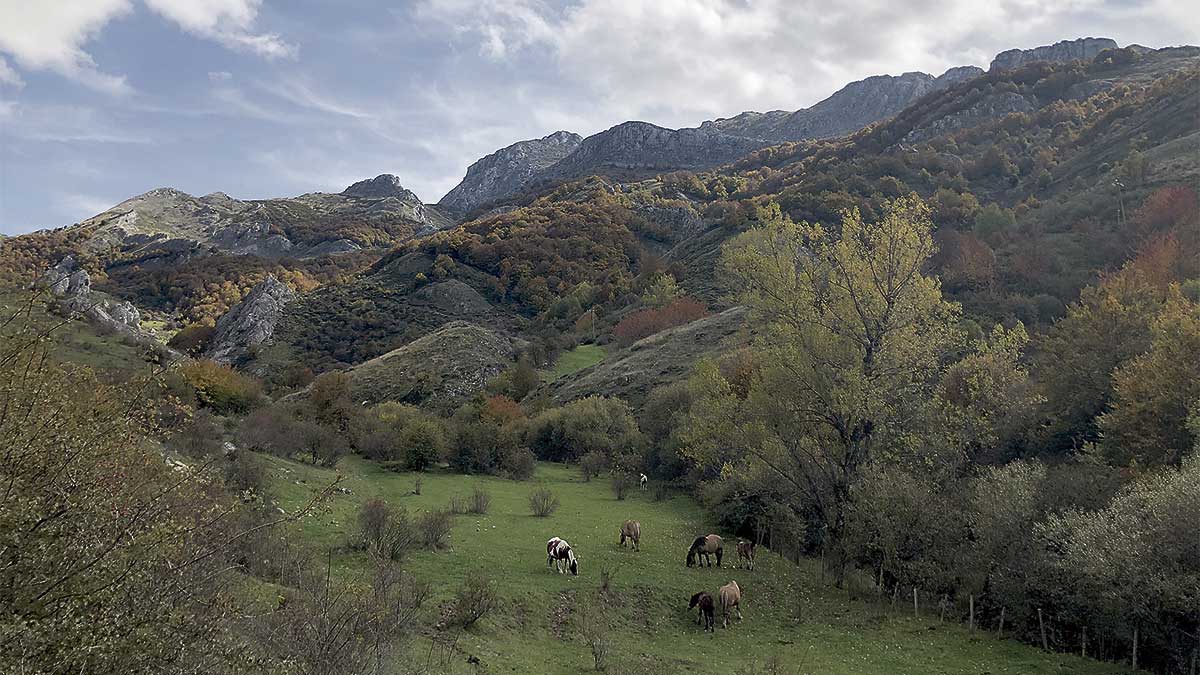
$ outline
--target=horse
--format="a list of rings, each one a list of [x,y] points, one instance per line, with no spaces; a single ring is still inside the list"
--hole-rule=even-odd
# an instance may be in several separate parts
[[[745,561],[746,569],[753,571],[756,548],[755,542],[751,541],[739,540],[736,547],[736,550],[739,566]]]
[[[714,607],[714,602],[712,596],[707,592],[702,591],[694,594],[691,598],[689,605],[689,610],[698,607],[697,625],[703,623],[705,632],[711,631],[715,632]]]
[[[578,562],[569,544],[564,540],[558,537],[554,537],[547,541],[547,559],[548,565],[552,565],[558,570],[560,574],[564,574],[568,569],[573,576],[578,576]]]
[[[631,541],[635,551],[640,551],[640,525],[639,521],[633,520],[626,520],[620,529],[620,543],[624,548],[627,540]]]
[[[704,560],[711,568],[712,564],[710,554],[715,553],[717,563],[717,567],[721,567],[723,552],[723,541],[721,537],[715,534],[711,534],[706,536],[698,536],[694,541],[687,554],[686,561],[686,566],[691,567],[697,563],[697,557],[700,555],[704,556]]]
[[[643,491],[647,490],[648,478],[643,472],[640,476],[640,489]]]
[[[741,590],[737,582],[732,580],[726,585],[721,587],[718,591],[718,595],[722,611],[723,619],[723,627],[727,629],[729,624],[728,618],[731,608],[736,612],[737,618],[740,622],[743,618],[740,610]]]

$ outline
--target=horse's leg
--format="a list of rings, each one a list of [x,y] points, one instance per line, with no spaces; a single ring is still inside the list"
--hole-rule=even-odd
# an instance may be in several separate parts
[[[740,603],[739,605],[735,605],[735,608],[737,613],[737,617],[738,621],[740,621],[744,618],[740,610]]]

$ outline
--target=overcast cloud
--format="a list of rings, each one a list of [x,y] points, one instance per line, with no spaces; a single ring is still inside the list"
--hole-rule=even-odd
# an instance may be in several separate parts
[[[410,3],[298,0],[0,0],[0,232],[13,233],[75,222],[125,198],[165,184],[196,194],[221,190],[242,199],[339,190],[355,180],[390,171],[427,201],[435,201],[460,179],[468,163],[508,143],[565,129],[587,135],[632,118],[678,128],[747,110],[795,109],[813,104],[847,83],[874,74],[920,70],[937,74],[954,65],[986,65],[997,51],[1085,36],[1102,36],[1155,47],[1198,41],[1200,13],[1184,0],[953,1],[585,0],[575,2],[430,0]]]

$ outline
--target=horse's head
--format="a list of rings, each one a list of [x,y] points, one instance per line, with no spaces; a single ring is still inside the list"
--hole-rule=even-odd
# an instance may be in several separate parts
[[[569,562],[569,570],[573,576],[578,576],[578,560],[572,555]]]
[[[688,551],[686,559],[686,567],[694,567],[696,560],[696,551],[695,546]]]
[[[695,607],[699,602],[703,592],[697,592],[691,597],[688,608],[691,609]]]

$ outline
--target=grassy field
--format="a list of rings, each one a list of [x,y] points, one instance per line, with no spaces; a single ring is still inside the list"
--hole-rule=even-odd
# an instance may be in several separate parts
[[[111,335],[102,335],[83,318],[66,321],[48,311],[44,300],[40,299],[31,306],[29,320],[36,330],[48,330],[52,328],[51,338],[54,344],[52,351],[53,357],[59,361],[87,366],[104,375],[124,376],[149,369],[142,348],[127,343]],[[6,319],[14,312],[25,312],[30,297],[23,292],[0,291],[0,317]]]
[[[658,503],[636,490],[626,501],[616,501],[606,482],[583,483],[576,470],[556,465],[541,465],[533,482],[520,483],[493,478],[435,474],[422,475],[422,495],[412,495],[415,475],[386,472],[358,458],[349,458],[338,467],[349,494],[337,493],[316,513],[295,524],[303,538],[320,547],[340,547],[351,533],[359,503],[377,495],[412,512],[443,507],[453,495],[467,495],[478,484],[494,497],[488,515],[457,515],[448,552],[414,554],[405,567],[435,587],[434,604],[445,603],[467,573],[481,570],[494,580],[503,600],[499,610],[460,636],[459,649],[482,660],[483,672],[580,673],[592,668],[592,655],[579,634],[578,608],[595,601],[602,569],[611,573],[613,591],[604,602],[612,649],[609,673],[732,673],[763,672],[848,674],[885,673],[942,674],[1118,673],[1121,668],[1064,655],[1048,655],[1026,645],[939,621],[933,614],[914,619],[909,605],[893,614],[882,604],[847,599],[846,593],[822,585],[814,567],[797,566],[763,550],[755,570],[685,568],[685,546],[695,534],[714,530],[693,500],[679,495]],[[733,578],[743,587],[745,620],[727,629],[704,635],[685,606],[690,595],[698,590],[714,591]],[[318,487],[333,480],[335,472],[267,457],[276,497],[285,509],[299,508]],[[545,567],[545,540],[557,534],[571,542],[581,563],[580,577],[560,576]],[[546,485],[559,496],[563,505],[548,519],[530,516],[526,498],[535,484]],[[641,520],[642,552],[625,551],[618,544],[618,526],[628,517]],[[337,572],[366,571],[366,555],[342,551],[333,555]],[[766,668],[775,659],[783,669]]]
[[[542,380],[546,382],[552,382],[566,375],[571,374],[600,362],[607,354],[602,346],[591,344],[580,345],[569,351],[562,353],[555,362],[552,368],[541,372]]]

